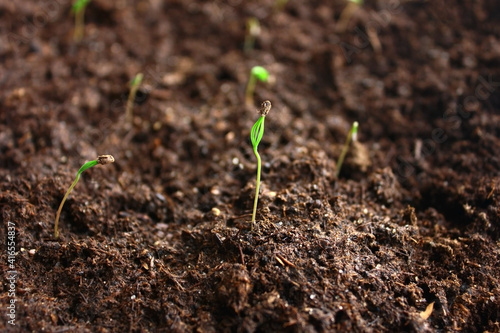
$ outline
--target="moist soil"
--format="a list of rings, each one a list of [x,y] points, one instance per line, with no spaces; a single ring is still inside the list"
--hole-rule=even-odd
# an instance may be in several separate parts
[[[343,1],[290,1],[278,9],[273,1],[92,1],[85,12],[85,35],[79,43],[73,40],[74,20],[69,0],[0,2],[1,114],[0,203],[3,225],[1,238],[15,243],[15,254],[2,249],[1,331],[32,332],[500,332],[500,24],[500,8],[495,0],[459,1],[366,1],[341,28]],[[256,183],[256,160],[248,137],[262,100],[272,101],[259,151],[262,158],[262,181],[256,224],[250,223]],[[59,240],[53,236],[56,210],[82,163],[104,154],[113,154],[116,163],[86,170],[62,210]],[[250,68],[261,64],[273,75],[269,83],[257,83],[253,107],[245,106],[243,96]],[[336,163],[353,120],[360,122],[358,141],[353,143],[338,177]],[[130,80],[141,71],[145,76],[135,100],[132,122],[124,119]],[[247,18],[258,17],[261,27],[253,49],[243,53]],[[14,312],[7,308],[14,299]]]

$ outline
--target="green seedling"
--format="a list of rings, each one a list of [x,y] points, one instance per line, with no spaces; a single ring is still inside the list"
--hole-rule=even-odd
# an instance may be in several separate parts
[[[336,176],[338,179],[341,169],[342,165],[349,148],[351,141],[356,143],[357,139],[358,123],[359,122],[355,121],[352,126],[346,138],[346,140],[340,155],[337,161],[336,168]]]
[[[254,153],[257,159],[257,166],[256,189],[252,217],[251,227],[252,231],[255,222],[256,216],[260,186],[261,170],[261,160],[260,156],[258,152],[258,146],[263,136],[264,132],[264,124],[266,115],[268,114],[272,106],[270,101],[266,100],[267,101],[262,102],[261,107],[258,111],[260,115],[259,119],[256,122],[253,126],[251,132],[251,140],[253,148]]]
[[[246,26],[247,29],[244,44],[244,52],[247,53],[254,49],[255,41],[256,39],[259,35],[261,30],[260,25],[260,23],[258,19],[254,17],[252,17],[247,19]]]
[[[69,188],[63,198],[58,209],[56,216],[55,222],[54,235],[56,239],[59,237],[58,223],[63,206],[70,193],[76,185],[80,179],[80,175],[86,170],[98,164],[103,165],[113,163],[115,160],[112,155],[101,155],[95,160],[90,161],[85,163],[78,171],[76,177],[74,181]]]
[[[267,82],[269,79],[269,73],[264,67],[260,66],[254,66],[251,70],[245,93],[245,104],[250,107],[254,106],[253,105],[253,97],[257,80],[263,82]]]
[[[76,0],[73,5],[72,8],[72,12],[74,13],[75,17],[75,24],[74,35],[73,37],[75,42],[79,42],[83,38],[84,32],[84,18],[85,10],[87,6],[90,2],[90,0]]]
[[[348,2],[346,6],[340,15],[336,30],[337,30],[338,33],[344,33],[347,28],[349,22],[352,16],[358,8],[360,8],[363,4],[363,0],[348,0]]]
[[[129,96],[127,102],[126,110],[126,114],[125,118],[127,123],[132,124],[133,118],[133,108],[136,94],[139,87],[141,83],[143,78],[143,74],[142,73],[138,73],[131,82],[130,85],[130,91]]]

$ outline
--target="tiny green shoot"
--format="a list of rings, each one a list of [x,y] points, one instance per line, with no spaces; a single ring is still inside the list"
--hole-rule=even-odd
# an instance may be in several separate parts
[[[254,17],[251,17],[247,19],[246,26],[246,34],[244,44],[244,52],[247,53],[254,49],[255,41],[256,39],[259,35],[261,30],[260,25],[260,23],[258,19]]]
[[[56,239],[59,237],[58,223],[63,206],[70,193],[76,185],[80,179],[80,175],[86,170],[98,164],[103,165],[113,163],[115,160],[112,155],[100,155],[97,159],[87,162],[83,165],[81,167],[78,171],[76,177],[74,181],[69,188],[63,198],[61,202],[56,215],[54,231],[54,235]]]
[[[357,121],[355,121],[347,135],[345,143],[336,164],[336,176],[338,179],[341,169],[342,165],[349,148],[351,141],[356,143],[357,139],[358,125],[359,125]]]
[[[143,74],[142,73],[138,73],[131,82],[130,85],[130,90],[127,102],[126,109],[126,113],[125,118],[127,123],[132,124],[133,118],[133,109],[135,97],[140,84],[141,84],[143,78]]]
[[[269,73],[264,67],[260,66],[254,66],[251,70],[245,93],[245,104],[250,107],[253,106],[253,97],[257,80],[261,81],[262,82],[267,82],[269,78]]]
[[[262,102],[261,107],[258,111],[260,115],[259,119],[256,122],[253,126],[251,130],[251,140],[253,148],[254,153],[257,159],[257,166],[256,189],[252,217],[251,227],[252,231],[255,222],[256,216],[260,186],[261,170],[261,160],[260,156],[258,152],[258,146],[263,136],[264,132],[264,124],[266,115],[268,114],[272,106],[270,101],[266,100],[267,101]]]
[[[355,12],[356,10],[362,6],[364,1],[362,0],[349,0],[346,2],[348,2],[346,6],[340,15],[336,30],[337,32],[342,33],[347,29],[347,26],[352,16]]]
[[[75,17],[75,26],[73,38],[75,42],[79,42],[83,38],[84,32],[84,18],[85,10],[90,1],[91,0],[76,0],[73,5],[72,8],[72,12],[74,13]]]

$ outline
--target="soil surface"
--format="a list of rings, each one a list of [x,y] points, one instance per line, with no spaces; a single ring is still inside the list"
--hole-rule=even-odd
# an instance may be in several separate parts
[[[26,332],[500,332],[500,8],[496,0],[368,1],[341,25],[345,1],[290,1],[278,9],[274,0],[164,1],[91,1],[85,13],[84,37],[79,43],[73,40],[74,21],[69,0],[0,1],[0,203],[3,225],[0,235],[7,243],[1,253],[2,281],[0,331]],[[272,101],[259,151],[263,161],[261,190],[255,228],[250,223],[255,190],[256,161],[250,142],[250,129],[259,116],[256,111],[262,100]],[[81,165],[103,154],[113,154],[116,163],[86,170],[62,210],[59,240],[53,236],[56,210]],[[245,107],[244,92],[250,68],[261,64],[273,75],[269,83],[258,83],[254,97],[255,107]],[[360,122],[358,141],[353,143],[338,178],[335,165],[353,120]],[[132,123],[124,120],[130,80],[140,71],[145,75],[135,100]],[[247,18],[258,17],[261,28],[253,49],[243,53]]]

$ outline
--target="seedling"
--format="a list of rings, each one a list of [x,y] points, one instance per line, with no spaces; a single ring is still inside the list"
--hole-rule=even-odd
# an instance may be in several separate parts
[[[64,204],[70,193],[76,185],[80,179],[80,175],[86,170],[98,164],[103,165],[113,163],[115,160],[112,155],[101,155],[95,160],[90,161],[85,163],[78,171],[76,177],[74,181],[69,188],[63,198],[58,209],[56,216],[55,222],[54,235],[56,239],[59,237],[58,224],[61,212]]]
[[[259,119],[256,122],[253,126],[251,132],[251,140],[253,148],[254,153],[257,159],[257,167],[256,190],[252,216],[251,229],[253,230],[254,223],[255,223],[259,192],[260,188],[261,166],[261,160],[260,156],[258,152],[258,146],[263,136],[264,132],[264,124],[266,115],[268,114],[272,106],[270,101],[266,100],[267,101],[262,102],[261,107],[258,111],[260,115]]]
[[[346,32],[345,31],[350,20],[352,16],[358,8],[362,6],[363,4],[363,0],[348,0],[348,2],[346,6],[340,15],[336,30],[340,33]]]
[[[247,19],[246,26],[247,29],[244,44],[244,51],[245,53],[249,53],[254,47],[256,38],[259,36],[261,30],[260,28],[260,24],[258,19],[254,17],[252,17]]]
[[[143,74],[142,73],[138,73],[131,82],[130,85],[130,91],[129,96],[127,102],[126,110],[126,114],[125,118],[127,123],[132,124],[133,118],[133,109],[135,97],[140,84],[141,84],[143,78]]]
[[[338,179],[341,169],[342,165],[349,148],[351,141],[356,143],[357,139],[358,123],[359,122],[355,121],[352,126],[346,138],[346,140],[340,155],[337,161],[336,168],[336,176]]]
[[[254,66],[251,70],[250,74],[245,93],[245,104],[250,107],[253,106],[253,97],[255,88],[257,81],[258,80],[262,82],[267,82],[269,78],[269,73],[264,67],[260,66]]]
[[[73,5],[72,10],[73,14],[74,12],[75,18],[74,41],[78,42],[83,38],[84,32],[84,18],[85,10],[90,1],[91,0],[76,0]]]

